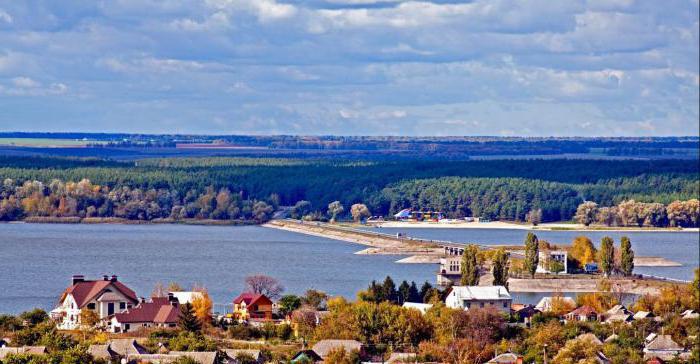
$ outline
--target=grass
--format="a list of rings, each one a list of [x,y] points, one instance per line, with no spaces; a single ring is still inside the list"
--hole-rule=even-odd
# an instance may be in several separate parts
[[[0,145],[4,145],[26,147],[59,147],[82,146],[89,144],[101,144],[106,142],[100,141],[74,140],[75,139],[61,139],[39,138],[0,138]]]

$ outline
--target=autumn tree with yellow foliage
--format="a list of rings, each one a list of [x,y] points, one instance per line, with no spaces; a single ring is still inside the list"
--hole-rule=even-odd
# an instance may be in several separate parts
[[[596,261],[597,250],[590,239],[585,236],[578,236],[572,241],[572,246],[569,252],[569,256],[575,263],[579,268],[584,268],[586,264],[591,263]]]
[[[199,293],[200,295],[194,298],[192,302],[194,313],[197,318],[202,324],[205,327],[210,326],[212,322],[212,313],[213,303],[210,297],[206,288],[202,287],[195,287],[194,291]]]

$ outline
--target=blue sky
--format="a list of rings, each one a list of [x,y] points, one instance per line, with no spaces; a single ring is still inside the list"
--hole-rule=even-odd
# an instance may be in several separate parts
[[[699,73],[698,0],[518,1],[284,0],[70,0],[64,1],[0,0],[0,131],[62,131],[237,134],[274,134],[579,136],[698,135]]]

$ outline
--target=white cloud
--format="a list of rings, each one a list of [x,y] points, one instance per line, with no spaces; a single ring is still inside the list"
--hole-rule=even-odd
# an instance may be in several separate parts
[[[3,23],[12,24],[13,22],[13,17],[8,13],[2,9],[0,9],[0,23],[5,22]]]
[[[30,78],[26,77],[16,77],[12,79],[12,83],[17,87],[22,88],[34,88],[39,87],[42,85],[40,83]]]
[[[209,5],[215,8],[233,13],[240,11],[245,11],[254,14],[260,22],[268,22],[292,17],[297,13],[297,9],[294,5],[276,2],[276,0],[257,0],[253,1],[247,0],[205,0]]]

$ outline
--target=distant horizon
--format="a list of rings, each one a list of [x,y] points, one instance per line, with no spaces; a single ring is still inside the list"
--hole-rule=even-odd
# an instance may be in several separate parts
[[[395,135],[388,134],[382,135],[375,135],[369,134],[365,135],[357,134],[252,134],[248,133],[244,134],[188,133],[146,132],[131,132],[109,131],[92,132],[90,131],[29,131],[7,130],[0,130],[0,136],[6,134],[52,134],[56,135],[67,134],[90,135],[134,135],[177,136],[226,137],[243,137],[247,136],[262,137],[335,137],[380,138],[384,137],[397,138],[406,138],[413,139],[417,138],[436,139],[459,138],[482,138],[505,139],[662,139],[685,138],[692,138],[700,140],[700,133],[697,135],[680,135],[646,136],[623,135],[615,136],[583,136],[579,135],[563,136],[558,135],[542,136],[511,136],[489,135]]]

